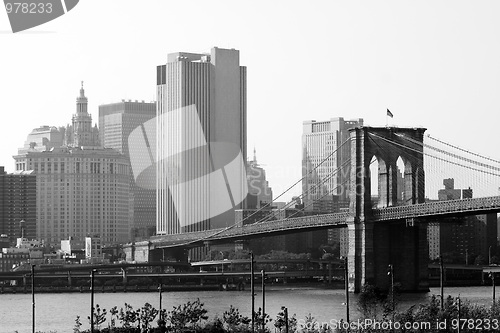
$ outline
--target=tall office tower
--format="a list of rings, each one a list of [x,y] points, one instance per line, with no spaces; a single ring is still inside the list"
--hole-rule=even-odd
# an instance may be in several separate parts
[[[99,146],[99,131],[96,124],[93,128],[92,125],[92,118],[88,111],[88,100],[84,93],[83,80],[80,91],[80,95],[77,97],[76,104],[76,112],[72,118],[72,124],[66,126],[64,144],[67,146],[79,147],[86,146],[90,146],[94,147]]]
[[[80,125],[79,121],[75,121],[74,142],[69,145],[38,152],[36,149],[20,150],[18,155],[14,156],[16,165],[22,165],[24,170],[32,170],[36,177],[36,238],[48,244],[59,246],[61,241],[72,237],[82,245],[85,237],[99,235],[104,245],[129,241],[129,234],[133,219],[133,198],[130,194],[130,164],[126,156],[111,148],[104,149],[95,144],[96,135],[89,135],[89,131],[78,131],[89,127]],[[86,98],[83,99],[83,88],[77,101],[77,112],[81,113],[82,122],[88,125],[86,114]]]
[[[349,129],[363,125],[363,119],[345,120],[341,118],[333,118],[328,121],[317,122],[313,120],[303,122],[302,149],[302,176],[305,177],[302,182],[302,189],[304,205],[306,210],[315,210],[334,211],[348,203],[349,197],[349,175],[350,173],[348,160],[350,159],[350,142],[346,141],[349,137]],[[320,163],[327,158],[321,165]]]
[[[349,129],[363,125],[363,119],[345,120],[340,116],[327,121],[317,122],[313,120],[303,122],[302,147],[302,192],[305,211],[338,212],[349,207],[349,193],[350,155]],[[327,240],[328,244],[340,243],[342,253],[347,250],[346,233],[343,229],[329,229]]]
[[[32,171],[16,171],[10,174],[6,173],[3,166],[0,169],[0,235],[7,235],[9,241],[11,245],[15,244],[17,238],[24,236],[26,238],[35,238],[36,234],[36,177]]]
[[[247,162],[247,171],[246,171],[248,183],[248,195],[245,202],[246,204],[246,209],[256,209],[268,206],[268,208],[271,208],[272,198],[273,194],[272,189],[266,179],[266,175],[265,170],[257,163],[256,152],[254,148],[254,153],[253,160]]]
[[[246,157],[246,67],[239,65],[239,50],[230,49],[213,48],[210,54],[177,53],[169,54],[166,65],[157,66],[158,135],[156,145],[158,149],[157,187],[157,234],[170,234],[224,227],[234,224],[234,209],[241,207],[240,203],[246,196],[247,186],[244,172]]]
[[[123,154],[129,159],[131,154],[142,155],[144,151],[130,151],[130,149],[136,147],[129,147],[128,140],[130,133],[136,128],[156,116],[156,102],[149,102],[128,101],[122,100],[121,102],[103,105],[99,105],[99,137],[101,141],[101,146],[107,148],[112,148]],[[136,185],[133,177],[131,177],[132,191],[134,198],[134,211],[133,236],[140,238],[144,238],[154,235],[156,230],[156,191],[152,189],[146,189]]]

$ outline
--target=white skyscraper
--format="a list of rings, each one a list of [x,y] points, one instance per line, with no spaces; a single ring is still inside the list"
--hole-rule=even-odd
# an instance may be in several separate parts
[[[345,120],[342,118],[333,118],[327,121],[318,122],[313,120],[303,122],[302,149],[302,174],[304,178],[302,185],[303,199],[306,210],[319,209],[326,206],[320,203],[322,201],[331,201],[333,196],[337,197],[339,202],[346,202],[349,198],[349,163],[345,163],[350,159],[350,143],[345,141],[349,138],[349,129],[354,127],[363,125],[363,119]],[[327,157],[329,158],[323,162]]]
[[[246,68],[239,65],[239,50],[213,48],[210,54],[177,53],[169,54],[166,64],[157,67],[157,118],[158,134],[156,143],[158,160],[157,169],[157,234],[173,234],[181,232],[203,230],[228,226],[234,223],[234,209],[239,207],[247,192],[244,161],[246,161]]]

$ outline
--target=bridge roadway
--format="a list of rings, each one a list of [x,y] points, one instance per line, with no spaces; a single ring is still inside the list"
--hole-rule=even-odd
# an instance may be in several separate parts
[[[411,205],[399,206],[376,209],[372,210],[372,219],[375,221],[383,221],[403,219],[414,218],[427,218],[442,217],[450,217],[483,214],[500,212],[500,196],[491,196],[493,197],[474,198],[454,200],[438,201]]]
[[[264,235],[269,236],[302,231],[330,228],[346,227],[349,213],[343,212],[307,216],[262,222],[224,229],[214,229],[197,232],[190,232],[171,235],[156,236],[151,238],[151,248],[161,248],[199,246],[208,241],[231,241],[241,239],[262,237]],[[439,201],[417,204],[373,209],[371,220],[375,222],[408,219],[418,222],[420,217],[426,222],[431,218],[439,218],[490,213],[500,212],[500,196],[455,200]]]
[[[235,240],[253,237],[260,237],[272,233],[280,234],[297,232],[303,229],[309,229],[314,228],[316,229],[338,227],[346,227],[346,221],[349,213],[328,213],[330,214],[315,215],[256,223],[224,229],[214,229],[203,231],[182,233],[173,235],[159,236],[152,237],[151,241],[153,248],[171,247],[191,245],[192,246],[198,246],[205,241]]]

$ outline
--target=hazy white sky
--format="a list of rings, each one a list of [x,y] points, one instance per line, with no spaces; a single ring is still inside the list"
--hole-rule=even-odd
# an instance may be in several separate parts
[[[240,63],[248,67],[248,153],[256,146],[259,161],[266,168],[269,182],[276,194],[300,177],[302,121],[311,119],[324,120],[334,117],[354,118],[362,117],[368,125],[385,125],[386,107],[395,115],[390,123],[400,126],[424,126],[434,136],[488,156],[500,158],[497,141],[500,104],[500,2],[496,1],[263,1],[84,0],[64,16],[23,33],[12,34],[6,13],[0,9],[0,107],[2,127],[0,133],[0,165],[14,171],[14,155],[32,129],[41,125],[61,126],[70,122],[81,80],[85,80],[85,89],[93,119],[97,123],[98,105],[124,99],[155,100],[156,66],[165,63],[167,54],[176,51],[207,52],[214,46],[240,49]],[[287,198],[300,193],[299,186]]]

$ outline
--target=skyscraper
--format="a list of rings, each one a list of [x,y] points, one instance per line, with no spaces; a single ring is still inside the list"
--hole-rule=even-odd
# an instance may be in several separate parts
[[[345,120],[341,117],[319,122],[312,120],[303,122],[302,148],[302,176],[305,177],[302,182],[302,189],[304,205],[306,210],[335,210],[334,202],[346,203],[349,199],[349,163],[345,163],[350,159],[350,142],[346,141],[349,137],[349,129],[355,127],[363,125],[363,119]],[[320,165],[320,164],[327,157],[329,158]]]
[[[130,159],[130,154],[142,154],[137,151],[131,152],[128,141],[130,133],[136,128],[156,116],[156,102],[150,102],[128,101],[122,100],[121,102],[103,105],[99,105],[99,136],[102,147],[115,149]],[[156,191],[153,189],[147,189],[136,185],[131,173],[132,192],[134,197],[134,209],[133,236],[143,238],[153,235],[156,229]]]
[[[21,170],[32,170],[36,177],[36,238],[50,245],[58,246],[62,240],[72,237],[83,245],[84,237],[99,235],[104,244],[127,242],[133,219],[133,199],[130,195],[130,163],[124,155],[112,148],[104,149],[100,148],[96,128],[91,126],[91,118],[87,111],[87,100],[82,87],[77,102],[77,111],[73,118],[72,125],[66,128],[66,145],[41,151],[34,148],[26,149],[22,148],[14,158],[17,166]]]
[[[246,180],[244,176],[244,161],[246,161],[246,67],[239,65],[239,50],[215,48],[208,54],[198,54],[179,52],[168,55],[166,64],[157,67],[157,91],[158,117],[164,116],[170,119],[167,123],[159,122],[157,139],[158,155],[157,184],[157,234],[169,234],[223,227],[234,224],[234,209],[240,207],[240,203],[246,195]],[[219,166],[242,157],[242,172],[238,176]],[[233,149],[216,149],[218,144],[226,144],[238,148],[238,153]],[[230,200],[231,207],[226,211],[223,205],[225,200]],[[240,186],[233,186],[235,182],[241,182]],[[217,157],[212,153],[217,150]],[[218,177],[210,177],[216,173]]]
[[[254,148],[254,153],[253,160],[247,162],[247,169],[248,191],[248,195],[246,199],[246,208],[255,209],[264,207],[269,204],[268,208],[271,208],[270,204],[272,203],[273,194],[272,189],[269,184],[266,178],[266,173],[264,169],[257,163],[256,152]]]
[[[21,171],[17,170],[13,173],[9,174],[4,171],[3,165],[0,169],[0,234],[7,236],[11,244],[15,243],[16,238],[24,236],[32,239],[36,237],[36,177],[32,171]]]

